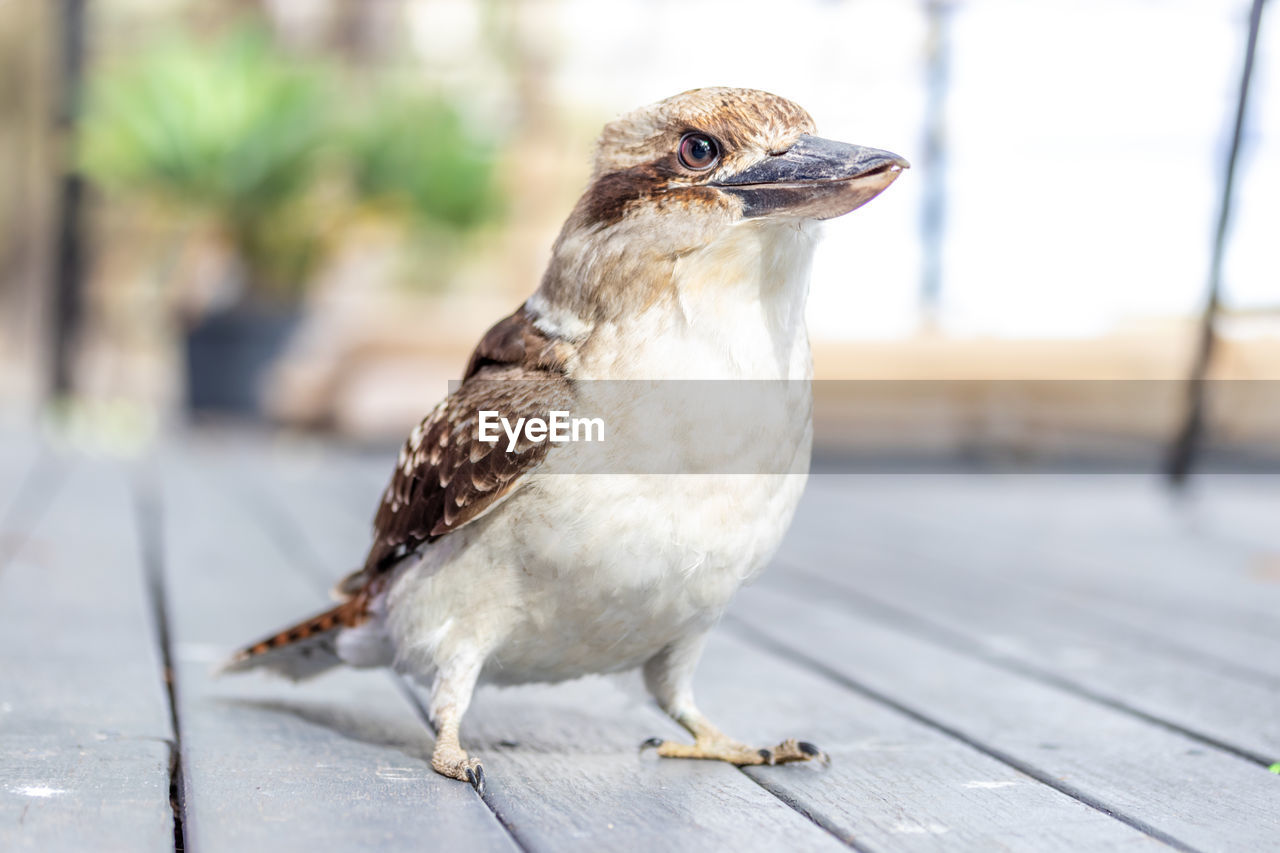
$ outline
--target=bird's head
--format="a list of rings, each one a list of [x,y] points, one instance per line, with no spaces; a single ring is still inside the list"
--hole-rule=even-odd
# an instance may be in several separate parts
[[[755,89],[705,88],[686,92],[627,114],[606,125],[598,140],[590,183],[561,234],[548,278],[569,277],[599,300],[606,296],[582,277],[591,269],[612,268],[614,282],[636,275],[652,280],[655,266],[717,243],[725,234],[741,227],[793,227],[802,221],[831,219],[860,207],[888,187],[909,164],[897,154],[817,137],[813,120],[804,109],[789,100]]]
[[[697,216],[728,225],[748,219],[829,219],[855,210],[887,188],[909,163],[895,153],[819,138],[809,113],[793,102],[758,89],[708,88],[687,92],[629,113],[607,125],[598,140],[591,184],[577,211],[585,223],[605,228],[628,219]]]

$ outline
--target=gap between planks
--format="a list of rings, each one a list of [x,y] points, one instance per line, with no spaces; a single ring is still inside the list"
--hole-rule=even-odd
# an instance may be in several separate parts
[[[1012,673],[1064,691],[1184,736],[1210,747],[1226,752],[1265,768],[1270,767],[1277,759],[1191,728],[1101,693],[1070,678],[1029,663],[990,653],[967,634],[938,623],[930,618],[885,601],[876,596],[856,591],[799,567],[789,561],[777,561],[786,564],[789,581],[798,581],[807,586],[816,594],[826,596],[834,595],[863,615],[883,624],[899,628],[909,624],[916,635],[935,644],[957,651]]]
[[[281,846],[305,850],[338,837],[359,846],[376,837],[403,849],[417,849],[424,838],[439,846],[502,850],[520,849],[483,803],[473,801],[472,794],[438,777],[424,764],[418,716],[390,684],[374,674],[355,676],[348,672],[294,691],[285,682],[261,676],[221,682],[207,668],[215,659],[268,626],[277,626],[315,606],[314,583],[296,574],[290,558],[268,534],[258,510],[225,487],[244,471],[225,472],[227,458],[188,449],[164,466],[164,568],[177,671],[175,697],[183,725],[183,776],[186,838],[192,846]]]
[[[1195,588],[1182,585],[1181,604],[1152,603],[1149,577],[1127,579],[1113,572],[1104,579],[1100,569],[1109,564],[1077,537],[1072,537],[1071,563],[1058,549],[1012,535],[996,536],[969,532],[979,528],[972,522],[959,529],[948,512],[921,512],[908,516],[893,505],[871,507],[859,502],[855,511],[865,519],[857,560],[920,567],[936,575],[956,567],[954,549],[942,547],[933,538],[918,535],[924,528],[933,531],[941,542],[954,542],[960,538],[973,542],[979,557],[965,562],[966,573],[1032,597],[1039,597],[1105,628],[1104,632],[1133,651],[1159,653],[1180,662],[1197,664],[1215,675],[1227,675],[1273,689],[1280,687],[1280,665],[1271,661],[1280,651],[1280,636],[1258,634],[1232,623],[1198,621],[1195,627],[1196,645],[1187,643],[1185,601],[1199,601]],[[1186,533],[1163,515],[1141,522],[1148,540],[1153,535],[1172,540]],[[843,500],[827,486],[826,495],[838,510],[852,511],[854,504],[846,495]],[[1223,579],[1220,571],[1217,577],[1199,574],[1200,583],[1216,585]],[[1080,566],[1092,566],[1083,585],[1078,578]],[[1155,549],[1162,558],[1171,556],[1167,542]],[[1230,546],[1234,560],[1248,559],[1238,547]],[[1035,564],[1036,572],[1025,572],[1014,567]],[[1240,655],[1242,647],[1258,650],[1246,658]],[[832,523],[829,514],[818,518],[819,525]],[[1015,527],[1028,525],[1026,518],[1015,520]],[[806,566],[813,556],[823,560],[821,553],[804,558]],[[800,555],[793,553],[791,563],[799,562]],[[1178,569],[1191,568],[1184,559]],[[1196,571],[1186,575],[1194,584]],[[793,547],[804,541],[792,538]],[[1240,597],[1250,594],[1238,588]]]
[[[752,627],[739,617],[729,613],[722,623],[745,641],[792,661],[836,684],[876,702],[996,760],[1085,805],[1185,853],[1198,853],[1197,849],[1137,818],[1119,811],[1043,771],[1032,764],[974,738],[841,673],[790,645]]]
[[[169,781],[170,806],[173,816],[173,841],[175,853],[184,853],[186,848],[185,829],[185,796],[182,783],[182,733],[175,695],[175,673],[173,647],[165,583],[162,505],[159,486],[154,477],[140,467],[135,474],[131,489],[147,591],[150,601],[154,635],[163,668],[160,674],[174,737],[170,744]]]

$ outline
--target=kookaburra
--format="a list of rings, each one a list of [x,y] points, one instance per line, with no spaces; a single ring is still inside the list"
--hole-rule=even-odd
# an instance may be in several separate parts
[[[239,652],[226,667],[234,672],[262,665],[297,680],[339,665],[395,667],[431,686],[428,711],[438,735],[431,763],[439,773],[483,787],[482,764],[461,747],[458,728],[478,683],[550,682],[640,668],[656,703],[691,734],[694,742],[649,741],[661,756],[716,759],[743,765],[811,760],[823,754],[808,742],[789,740],[762,750],[722,734],[693,702],[692,679],[704,642],[739,586],[762,571],[789,525],[807,477],[811,447],[811,356],[803,313],[818,222],[853,211],[887,188],[909,164],[896,154],[819,138],[809,114],[795,103],[762,91],[707,87],[629,113],[607,125],[599,138],[589,185],[564,225],[539,288],[518,310],[488,331],[473,352],[461,384],[411,432],[377,510],[371,546],[363,567],[337,584],[338,606]],[[511,421],[572,407],[592,380],[782,380],[790,397],[738,441],[767,446],[771,467],[748,473],[585,473],[573,467],[582,444],[536,440],[528,431],[519,442],[481,440],[478,412],[495,412]],[[623,405],[604,412],[606,452],[624,454],[653,428]],[[678,438],[706,415],[669,408],[663,434]]]

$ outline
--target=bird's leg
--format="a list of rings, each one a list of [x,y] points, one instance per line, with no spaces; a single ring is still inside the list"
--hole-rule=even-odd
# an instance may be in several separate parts
[[[706,718],[696,707],[692,692],[692,676],[705,642],[706,634],[675,641],[645,663],[644,672],[646,686],[662,709],[694,737],[694,744],[688,744],[654,738],[643,743],[642,748],[656,747],[658,754],[665,757],[721,760],[737,765],[776,764],[817,759],[826,762],[828,757],[811,743],[789,739],[769,748],[752,747],[727,736]]]
[[[432,766],[435,771],[445,776],[468,782],[480,793],[484,792],[485,779],[481,761],[468,756],[459,741],[459,729],[462,718],[469,705],[483,661],[455,659],[438,670],[433,684],[428,713],[437,730],[437,740],[432,756]]]

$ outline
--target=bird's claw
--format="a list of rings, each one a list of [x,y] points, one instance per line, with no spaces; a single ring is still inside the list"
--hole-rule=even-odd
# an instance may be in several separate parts
[[[826,766],[831,765],[831,760],[830,756],[819,748],[813,743],[805,741],[800,741],[796,744],[799,751]]]
[[[477,763],[472,767],[467,767],[465,771],[467,780],[479,795],[483,796],[485,792],[485,777],[482,765]]]
[[[639,750],[642,752],[647,749],[660,747],[664,741],[661,737],[650,737],[640,744]]]

